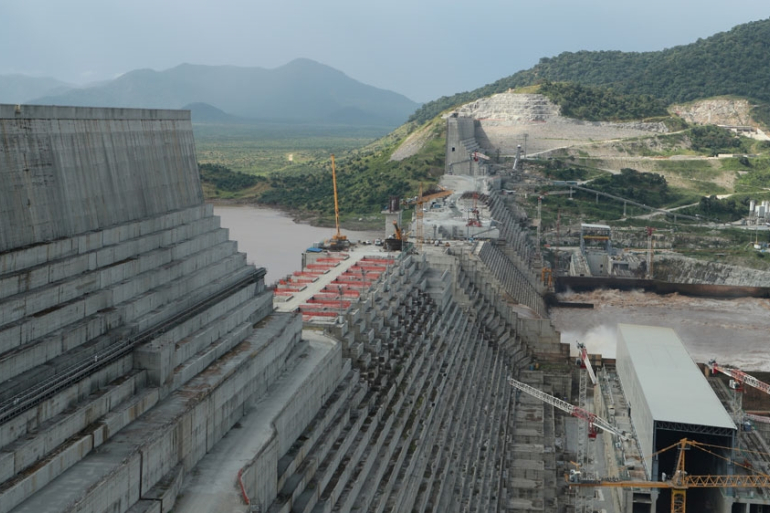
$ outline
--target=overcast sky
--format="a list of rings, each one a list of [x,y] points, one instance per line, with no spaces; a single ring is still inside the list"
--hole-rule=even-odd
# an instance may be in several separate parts
[[[448,0],[394,0],[375,2],[360,0],[63,0],[0,0],[0,75],[17,74],[52,77],[76,84],[112,78],[138,68],[165,70],[182,63],[251,66],[274,68],[303,56],[335,68],[366,84],[395,91],[420,103],[478,87],[535,65],[541,57],[556,55],[564,51],[595,50],[652,51],[689,43],[747,22],[770,17],[769,0],[529,0],[479,0],[463,2]]]

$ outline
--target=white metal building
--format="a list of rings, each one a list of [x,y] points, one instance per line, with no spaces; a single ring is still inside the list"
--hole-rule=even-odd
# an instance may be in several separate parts
[[[655,452],[685,437],[693,439],[706,439],[710,442],[733,447],[736,426],[704,376],[690,356],[674,330],[663,327],[619,324],[616,367],[626,398],[631,409],[631,417],[640,445],[649,479],[657,480],[660,476],[658,459],[649,457]],[[660,471],[668,472],[668,465],[660,462]]]

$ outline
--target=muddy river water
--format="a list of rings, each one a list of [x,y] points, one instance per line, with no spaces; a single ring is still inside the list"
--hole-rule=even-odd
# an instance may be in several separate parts
[[[247,206],[214,206],[214,214],[220,217],[222,226],[230,230],[230,239],[238,242],[239,251],[246,253],[248,262],[267,269],[265,283],[270,284],[287,275],[301,269],[301,254],[314,243],[329,239],[336,231],[331,228],[321,228],[301,223],[295,223],[290,216],[283,212],[268,208],[258,208]],[[365,240],[373,240],[384,235],[384,220],[383,230],[379,232],[361,232],[341,230],[352,241]]]
[[[584,340],[590,353],[601,353],[607,357],[615,357],[615,340],[617,323],[623,323],[670,327],[676,332],[696,362],[703,362],[713,358],[723,364],[731,364],[747,370],[770,371],[770,300],[751,298],[723,299],[695,298],[674,294],[660,295],[638,291],[625,292],[613,290],[598,290],[593,292],[563,295],[565,301],[594,303],[594,310],[561,308],[553,310],[551,316],[556,327],[562,334],[562,341],[574,345],[576,340]]]

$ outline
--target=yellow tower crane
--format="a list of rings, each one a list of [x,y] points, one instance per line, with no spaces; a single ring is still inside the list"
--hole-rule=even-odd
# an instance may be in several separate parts
[[[690,475],[685,470],[685,453],[687,449],[696,448],[717,456],[710,448],[730,449],[685,439],[678,442],[657,452],[653,456],[678,447],[677,462],[673,474],[669,480],[663,481],[623,481],[606,479],[581,481],[567,478],[569,486],[588,487],[654,488],[671,489],[671,513],[686,513],[686,493],[688,489],[701,488],[770,488],[770,475],[764,474],[729,475]],[[733,463],[746,469],[752,470],[746,466],[733,462]]]

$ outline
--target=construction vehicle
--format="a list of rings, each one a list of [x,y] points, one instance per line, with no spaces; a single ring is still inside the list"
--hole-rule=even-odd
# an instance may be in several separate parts
[[[325,249],[333,251],[342,251],[350,248],[350,243],[345,235],[341,234],[340,227],[338,198],[335,161],[334,155],[332,153],[331,158],[334,198],[335,216],[336,234],[330,239],[325,242]]]
[[[624,440],[630,440],[631,436],[613,425],[608,421],[588,411],[564,401],[514,379],[509,376],[508,381],[511,386],[561,410],[573,416],[587,421],[589,425],[589,438],[596,438],[597,434],[596,427],[617,436]]]
[[[698,449],[714,455],[714,448],[730,450],[730,448],[714,446],[686,439],[682,439],[678,442],[656,452],[654,456],[675,448],[679,451],[677,456],[675,468],[669,479],[664,478],[660,481],[632,481],[618,480],[613,478],[594,480],[581,480],[581,474],[572,473],[565,477],[570,487],[610,487],[633,488],[659,488],[671,490],[671,513],[686,513],[686,493],[688,489],[695,488],[770,488],[770,475],[764,474],[724,475],[691,475],[685,469],[685,452],[692,448]],[[749,466],[730,460],[735,465],[742,467],[748,471],[752,470]]]
[[[406,235],[400,228],[397,222],[394,219],[393,224],[395,232],[394,234],[384,239],[384,245],[387,251],[401,251],[406,240]]]

